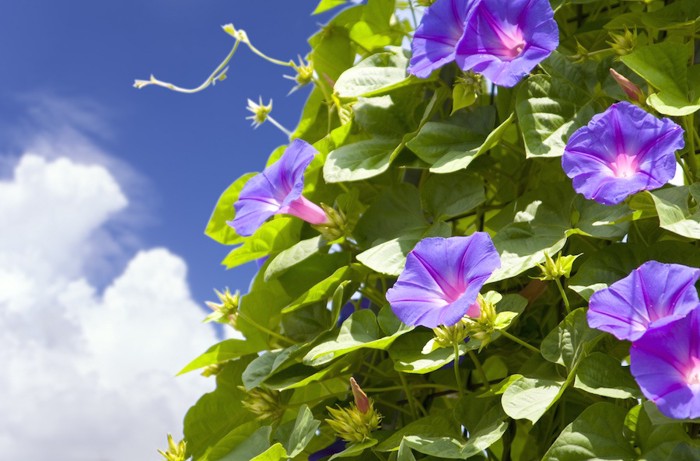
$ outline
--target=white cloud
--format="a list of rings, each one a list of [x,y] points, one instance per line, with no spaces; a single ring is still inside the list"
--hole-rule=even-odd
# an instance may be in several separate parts
[[[39,461],[54,459],[70,461],[143,461],[157,459],[156,449],[165,446],[165,432],[179,433],[186,409],[214,384],[196,375],[174,378],[174,374],[188,361],[216,341],[213,331],[200,323],[204,314],[192,299],[186,281],[186,262],[166,249],[153,249],[136,253],[119,276],[110,281],[102,292],[93,286],[90,276],[94,261],[103,258],[104,246],[117,245],[108,230],[110,220],[127,209],[128,198],[115,178],[105,166],[80,163],[65,157],[50,159],[26,153],[17,161],[12,178],[0,181],[0,345],[0,452],[6,458]]]

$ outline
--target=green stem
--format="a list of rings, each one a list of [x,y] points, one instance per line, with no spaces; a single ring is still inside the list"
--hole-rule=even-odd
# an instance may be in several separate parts
[[[700,170],[698,165],[698,161],[696,157],[695,148],[694,114],[690,114],[683,117],[683,121],[685,130],[688,135],[687,152],[687,159],[692,175],[693,182],[697,179],[700,174]]]
[[[491,389],[488,378],[483,368],[481,363],[476,355],[473,351],[468,351],[468,354],[473,362],[481,378],[487,391]]]
[[[459,393],[459,397],[462,398],[464,395],[464,386],[462,382],[461,375],[459,367],[459,356],[460,358],[459,350],[459,346],[457,342],[453,343],[454,360],[454,364],[453,366],[455,375],[456,385]]]
[[[505,337],[532,351],[538,354],[541,353],[539,349],[533,346],[517,337],[503,330],[499,330],[500,333]]]
[[[408,386],[408,384],[403,373],[399,372],[398,374],[402,385],[402,387],[409,405],[411,415],[414,420],[417,419],[417,413],[416,409],[413,395]]]
[[[135,80],[134,87],[139,89],[151,85],[160,86],[176,92],[190,94],[199,92],[205,89],[223,77],[228,69],[228,64],[237,50],[240,43],[240,39],[236,39],[235,43],[229,53],[225,58],[210,75],[200,86],[191,89],[179,87],[171,83],[161,81],[157,79],[152,74],[148,80]]]
[[[411,13],[412,18],[414,26],[414,30],[418,27],[418,23],[413,4],[413,0],[409,0],[408,2]]]
[[[425,389],[448,390],[457,390],[455,387],[451,386],[436,384],[431,384],[427,383],[425,384],[412,384],[411,387],[413,389]],[[404,390],[404,386],[390,386],[386,387],[368,388],[363,388],[364,391],[367,392],[377,393],[388,392],[399,390]]]
[[[283,126],[278,122],[270,116],[268,114],[267,119],[270,123],[271,123],[277,128],[285,134],[288,138],[292,138],[292,132]]]
[[[554,280],[561,296],[565,306],[567,313],[571,312],[570,304],[567,296],[559,278],[555,278]]]

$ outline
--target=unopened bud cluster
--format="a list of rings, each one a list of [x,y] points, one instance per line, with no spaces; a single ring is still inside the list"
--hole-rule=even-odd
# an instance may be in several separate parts
[[[304,61],[300,56],[298,64],[292,61],[289,63],[295,72],[295,76],[291,76],[285,75],[284,77],[291,80],[295,81],[297,85],[291,90],[293,91],[307,85],[313,81],[314,75],[314,67],[311,61],[304,62]]]
[[[538,278],[541,280],[553,280],[558,279],[563,276],[569,279],[574,260],[579,256],[577,255],[570,255],[564,256],[560,254],[558,255],[556,260],[554,260],[545,252],[545,261],[544,265],[540,264],[537,265],[540,269],[542,273]]]
[[[626,28],[622,34],[609,33],[613,41],[607,42],[618,56],[623,56],[631,53],[637,47],[638,37],[636,29],[632,31]]]
[[[233,295],[227,287],[223,293],[216,290],[214,290],[220,302],[218,304],[214,302],[208,301],[205,304],[214,311],[205,318],[205,322],[209,322],[213,321],[230,325],[235,328],[237,323],[239,300],[240,302],[240,294],[237,290]]]
[[[361,443],[371,438],[370,435],[373,431],[379,428],[381,420],[381,414],[375,410],[373,403],[362,390],[353,378],[349,378],[355,402],[351,404],[349,408],[326,408],[332,417],[325,420],[333,430],[337,436],[346,441],[352,443]]]
[[[275,391],[262,388],[255,388],[248,392],[242,404],[247,410],[257,416],[256,420],[271,420],[275,421],[281,418],[284,412],[284,408],[279,399],[280,395],[279,391]],[[238,388],[242,390],[246,389],[242,387]]]
[[[467,332],[470,337],[480,341],[482,347],[486,346],[491,340],[493,334],[497,328],[497,313],[495,305],[501,300],[501,295],[495,294],[487,299],[480,294],[477,299],[480,309],[480,314],[478,318],[471,318],[465,317],[463,320]]]
[[[437,345],[443,348],[447,348],[451,347],[455,344],[462,344],[469,334],[467,319],[466,317],[460,320],[457,324],[450,326],[439,326],[433,329],[435,336],[435,341]]]
[[[183,440],[177,443],[176,444],[171,434],[167,434],[168,444],[168,448],[166,452],[159,450],[157,451],[168,461],[185,461],[186,457],[186,442]]]
[[[345,214],[340,210],[329,206],[323,203],[319,204],[327,216],[327,222],[323,224],[313,226],[322,236],[326,240],[330,242],[334,241],[340,238],[348,236],[349,232],[346,221]]]

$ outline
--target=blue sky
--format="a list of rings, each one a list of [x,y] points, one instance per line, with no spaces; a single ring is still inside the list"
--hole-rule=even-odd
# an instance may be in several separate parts
[[[281,77],[289,70],[265,62],[241,46],[233,60],[228,80],[196,95],[176,94],[154,86],[140,90],[132,88],[132,80],[155,74],[158,78],[184,86],[198,86],[228,52],[234,40],[220,30],[220,25],[230,22],[247,31],[254,45],[272,56],[285,60],[308,51],[306,40],[326,17],[312,17],[313,0],[272,0],[253,2],[226,0],[123,0],[119,2],[97,2],[90,0],[25,0],[6,4],[0,23],[4,73],[0,72],[0,115],[4,131],[12,130],[29,117],[29,102],[50,98],[87,107],[103,126],[73,126],[101,147],[125,162],[145,180],[147,187],[135,192],[148,217],[137,224],[142,246],[163,245],[185,258],[189,267],[189,278],[196,300],[211,299],[213,287],[245,288],[254,268],[248,267],[226,272],[219,264],[227,249],[205,237],[202,231],[219,194],[240,174],[261,169],[269,152],[285,141],[285,136],[268,123],[253,131],[246,118],[246,98],[274,99],[273,117],[285,125],[293,128],[308,91],[301,91],[285,96],[294,83]],[[6,134],[0,144],[4,152],[20,153],[22,148]],[[67,116],[57,110],[56,118],[63,119]]]
[[[4,369],[0,376],[0,450],[7,458],[34,461],[57,459],[75,461],[157,460],[156,448],[164,448],[168,431],[179,437],[182,418],[188,407],[214,384],[195,373],[174,379],[175,372],[217,340],[211,326],[201,324],[203,301],[214,298],[213,288],[246,289],[256,267],[227,271],[219,264],[228,250],[204,236],[203,229],[220,193],[242,173],[261,170],[270,151],[287,141],[284,135],[268,123],[253,131],[245,109],[247,98],[274,99],[273,117],[293,129],[307,95],[305,89],[286,97],[294,82],[281,78],[289,70],[267,63],[241,47],[232,62],[228,79],[201,93],[187,96],[155,87],[133,89],[133,79],[155,76],[182,86],[198,86],[228,52],[234,41],[219,26],[230,22],[245,30],[256,47],[283,61],[308,52],[306,40],[328,17],[310,17],[316,2],[309,0],[123,0],[116,2],[85,0],[23,0],[4,3],[0,23],[0,361]]]

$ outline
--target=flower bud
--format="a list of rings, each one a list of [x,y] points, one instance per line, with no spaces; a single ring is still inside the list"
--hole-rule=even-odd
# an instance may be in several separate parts
[[[270,390],[262,388],[255,388],[248,392],[242,404],[246,409],[257,416],[257,420],[263,420],[270,419],[274,421],[279,420],[284,412],[284,409],[279,399],[280,395],[279,391]],[[245,387],[239,386],[239,389],[245,391]]]
[[[327,221],[324,223],[311,226],[315,229],[322,235],[324,239],[330,242],[334,241],[340,238],[349,236],[349,232],[345,215],[341,210],[331,207],[323,203],[319,204],[326,215]]]
[[[297,85],[290,91],[290,93],[295,91],[300,88],[312,82],[314,77],[314,67],[312,62],[307,60],[306,64],[303,59],[299,55],[299,65],[290,60],[290,65],[294,70],[296,74],[293,76],[285,75],[282,77],[295,81]]]
[[[480,310],[479,318],[465,318],[466,329],[468,336],[481,342],[481,349],[489,343],[496,328],[497,318],[498,315],[495,306],[502,298],[500,294],[493,292],[489,292],[486,298],[479,293],[477,300]]]
[[[167,434],[168,444],[168,449],[165,453],[161,450],[157,451],[168,461],[185,461],[186,457],[186,442],[183,440],[177,443],[176,444],[171,434]]]
[[[476,101],[483,90],[483,77],[479,74],[467,70],[462,76],[457,78],[453,90],[453,106],[452,113],[458,110],[472,105]]]
[[[457,324],[450,326],[439,326],[433,329],[435,336],[435,341],[440,347],[445,348],[452,347],[456,344],[461,344],[468,337],[468,329],[464,317]]]
[[[325,420],[333,430],[337,436],[350,443],[360,443],[369,439],[372,431],[378,429],[381,420],[381,416],[374,408],[372,400],[368,398],[366,394],[360,387],[355,380],[351,376],[350,383],[355,402],[351,404],[349,408],[334,408],[326,407],[332,417]]]
[[[240,299],[240,294],[237,290],[233,295],[227,287],[223,293],[222,293],[217,290],[214,290],[220,302],[220,305],[210,301],[205,302],[206,305],[214,311],[214,312],[205,318],[205,322],[215,321],[219,323],[228,324],[236,328],[238,313],[238,307]]]
[[[609,33],[613,41],[607,42],[619,57],[632,53],[637,45],[638,39],[636,28],[632,31],[626,28],[622,34]]]
[[[617,82],[620,87],[626,94],[631,101],[641,104],[643,104],[646,98],[644,94],[639,87],[638,88],[635,84],[612,68],[609,69],[612,78]]]
[[[572,255],[562,256],[561,253],[557,256],[557,260],[555,261],[545,252],[545,261],[544,265],[538,263],[537,265],[543,273],[538,278],[541,280],[551,280],[558,279],[563,276],[569,278],[574,260],[580,255]]]
[[[223,363],[221,364],[216,364],[210,365],[204,368],[205,369],[201,372],[201,376],[205,377],[209,377],[218,375],[221,371],[223,368],[224,364]]]
[[[252,113],[253,115],[246,117],[247,120],[252,120],[252,125],[255,128],[259,127],[262,124],[267,120],[272,110],[272,102],[271,98],[267,105],[264,105],[260,96],[258,103],[256,103],[250,99],[247,100],[247,105],[246,109]]]

